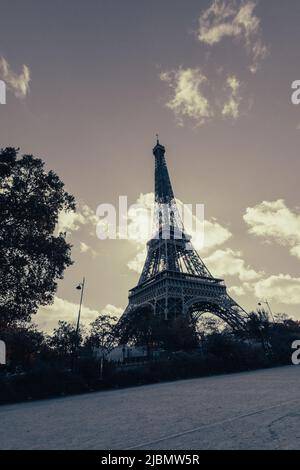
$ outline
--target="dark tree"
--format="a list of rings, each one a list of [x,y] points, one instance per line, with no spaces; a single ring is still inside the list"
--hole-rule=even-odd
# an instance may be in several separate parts
[[[50,347],[58,356],[65,357],[71,356],[74,352],[74,346],[80,347],[82,340],[82,334],[79,330],[79,334],[77,337],[76,327],[64,321],[58,321],[58,327],[54,331],[48,342]]]
[[[248,319],[247,327],[248,333],[250,337],[251,338],[259,340],[263,338],[267,337],[270,329],[270,324],[268,314],[266,311],[259,309],[258,308],[257,312],[251,312],[249,316],[249,321]]]
[[[121,344],[125,344],[130,343],[139,347],[146,347],[149,356],[153,350],[160,348],[169,351],[189,351],[199,347],[199,340],[194,321],[189,318],[180,317],[167,320],[154,314],[153,310],[149,305],[139,307],[131,313],[130,318],[122,326],[121,336],[119,340]]]
[[[160,329],[160,335],[159,333],[160,343],[163,348],[169,351],[191,351],[197,349],[199,346],[199,340],[196,328],[195,322],[191,318],[187,317],[180,316],[168,322],[163,322]]]
[[[32,314],[36,313],[39,306],[51,303],[57,287],[57,280],[62,278],[65,268],[72,264],[70,256],[71,247],[66,241],[66,234],[55,234],[55,229],[60,211],[75,210],[74,198],[64,190],[64,184],[53,171],[46,172],[42,160],[35,158],[31,155],[25,155],[18,159],[18,149],[7,148],[0,151],[0,322],[5,324],[18,320],[29,320]]]
[[[11,369],[21,368],[21,370],[28,368],[44,345],[44,335],[39,331],[35,325],[22,322],[17,322],[12,326],[7,326],[1,330],[1,339],[4,340],[7,345],[7,354],[8,364]]]
[[[257,312],[250,313],[247,325],[248,338],[261,342],[263,348],[266,353],[271,354],[272,350],[270,343],[271,326],[268,313],[262,309],[258,309]]]
[[[147,305],[143,306],[140,306],[131,313],[130,318],[119,326],[120,329],[119,334],[119,340],[120,344],[132,344],[138,347],[146,347],[149,357],[153,348],[160,346],[160,333],[162,322],[158,316],[155,316],[151,307]]]
[[[85,342],[85,346],[90,349],[97,348],[102,351],[103,356],[110,352],[116,344],[116,339],[114,333],[114,328],[117,322],[117,318],[110,315],[104,314],[98,316],[90,325],[90,332]]]

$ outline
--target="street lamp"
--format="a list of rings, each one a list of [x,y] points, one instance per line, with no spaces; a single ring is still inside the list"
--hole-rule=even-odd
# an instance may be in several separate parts
[[[78,338],[80,323],[81,310],[83,297],[85,284],[85,277],[83,277],[83,281],[76,287],[76,289],[81,291],[80,300],[79,310],[78,315],[77,323],[76,334],[77,340]]]
[[[274,324],[275,322],[274,316],[269,303],[267,299],[266,300],[262,300],[262,301],[258,303],[258,306],[262,306],[262,304],[263,304],[267,305],[268,309],[273,321]]]
[[[74,347],[73,348],[73,352],[72,369],[74,372],[75,363],[75,359],[79,342],[79,337],[80,321],[82,304],[84,291],[85,283],[85,277],[83,277],[83,281],[76,287],[76,289],[81,291],[80,299],[79,310],[78,314],[76,330]]]

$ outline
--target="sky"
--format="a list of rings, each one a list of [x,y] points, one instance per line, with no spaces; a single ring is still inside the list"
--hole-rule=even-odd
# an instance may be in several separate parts
[[[300,319],[300,232],[299,181],[300,107],[291,103],[291,83],[300,78],[298,59],[300,1],[171,0],[144,2],[136,0],[71,0],[44,2],[36,0],[0,0],[0,77],[7,85],[6,105],[0,105],[0,147],[15,146],[44,160],[48,170],[55,170],[77,201],[77,215],[60,217],[60,229],[67,230],[72,249],[73,266],[66,270],[64,280],[60,281],[53,305],[41,308],[35,319],[44,330],[51,330],[59,320],[74,321],[77,315],[79,292],[75,287],[85,275],[86,286],[82,319],[85,324],[94,319],[99,311],[121,315],[127,303],[128,290],[136,285],[145,256],[145,244],[135,227],[140,215],[134,208],[127,217],[136,235],[132,240],[99,240],[96,235],[96,207],[105,203],[118,206],[119,196],[127,196],[129,205],[138,201],[150,206],[154,185],[154,160],[152,152],[157,132],[166,148],[167,161],[176,198],[187,204],[205,204],[205,243],[199,252],[212,274],[225,280],[230,294],[247,310],[254,310],[261,299],[267,299],[274,312],[284,312]]]

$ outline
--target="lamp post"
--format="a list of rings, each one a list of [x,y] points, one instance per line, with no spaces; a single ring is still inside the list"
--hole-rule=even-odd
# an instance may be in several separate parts
[[[81,310],[83,297],[85,284],[85,277],[83,277],[83,281],[76,287],[76,289],[81,291],[80,300],[79,310],[78,315],[76,331],[76,336],[78,342],[78,339],[80,323]]]
[[[77,351],[79,343],[79,339],[80,321],[82,304],[84,291],[85,283],[85,277],[83,277],[83,281],[76,288],[76,289],[81,291],[79,308],[77,322],[76,330],[75,339],[73,350],[72,365],[72,371],[74,371],[75,367],[75,361],[77,353]]]
[[[262,300],[262,301],[258,303],[258,306],[262,306],[262,303],[266,305],[267,305],[269,312],[273,321],[274,324],[275,322],[274,316],[269,303],[267,299],[266,300]]]

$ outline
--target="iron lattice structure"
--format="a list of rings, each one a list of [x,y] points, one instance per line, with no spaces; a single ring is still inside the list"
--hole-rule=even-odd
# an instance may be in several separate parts
[[[129,303],[119,322],[119,327],[129,322],[133,312],[138,308],[146,306],[151,307],[155,314],[166,320],[181,315],[188,315],[199,316],[204,313],[210,313],[216,315],[233,328],[240,328],[244,326],[247,314],[228,294],[224,281],[213,277],[192,245],[190,236],[186,234],[178,211],[168,171],[165,156],[165,148],[158,141],[153,150],[155,161],[155,190],[154,235],[148,243],[147,257],[137,286],[129,291]]]

